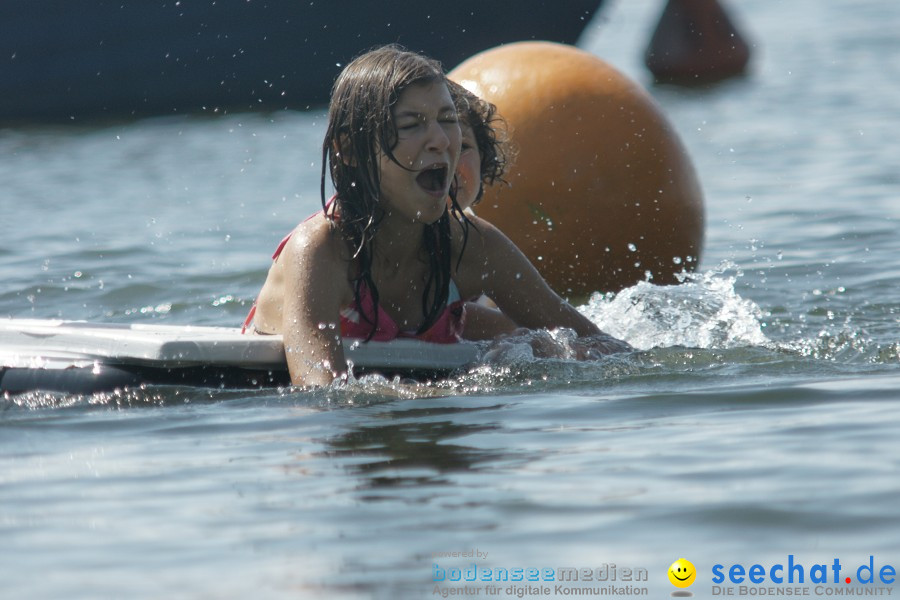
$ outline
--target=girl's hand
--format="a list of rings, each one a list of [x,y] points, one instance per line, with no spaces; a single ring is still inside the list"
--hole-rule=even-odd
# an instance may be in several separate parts
[[[570,343],[575,353],[577,360],[596,360],[606,355],[623,352],[631,352],[635,349],[628,343],[601,332],[602,333],[577,338]]]
[[[634,351],[628,343],[603,333],[579,337],[570,329],[562,328],[550,331],[544,329],[534,330],[520,328],[510,334],[498,336],[489,347],[483,358],[487,363],[503,363],[534,359],[553,359],[587,361],[599,359],[609,354]]]

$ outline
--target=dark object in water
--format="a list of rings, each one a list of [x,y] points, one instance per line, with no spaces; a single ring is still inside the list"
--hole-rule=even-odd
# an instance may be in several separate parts
[[[331,87],[342,65],[373,46],[395,42],[443,61],[447,70],[476,52],[510,41],[536,39],[574,43],[601,4],[601,0],[503,0],[432,3],[408,0],[385,3],[352,0],[341,2],[318,0],[267,2],[260,0],[4,0],[0,5],[0,123],[19,120],[43,121],[229,111],[296,109],[327,102]]]
[[[645,54],[645,64],[654,75],[656,82],[689,85],[710,83],[744,73],[751,54],[748,45],[718,0],[668,0]]]

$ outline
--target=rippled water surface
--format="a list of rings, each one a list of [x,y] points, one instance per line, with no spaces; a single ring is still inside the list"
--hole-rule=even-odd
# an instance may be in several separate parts
[[[694,596],[710,597],[713,564],[822,563],[900,565],[900,443],[900,335],[900,141],[900,4],[886,0],[760,1],[731,7],[756,52],[750,76],[709,89],[649,88],[689,149],[708,199],[706,247],[700,270],[676,288],[642,283],[615,296],[594,295],[581,309],[603,328],[630,341],[639,351],[594,362],[529,359],[527,348],[510,344],[495,363],[449,381],[413,387],[369,377],[342,389],[234,391],[157,387],[83,397],[40,393],[0,398],[0,591],[4,598],[433,598],[434,564],[452,569],[617,565],[621,587],[623,568],[647,569],[649,595],[669,596],[668,565],[682,555],[698,567]],[[318,204],[318,155],[324,114],[317,112],[166,118],[123,123],[0,130],[0,207],[0,316],[235,326],[240,322],[265,276],[268,254],[284,233]],[[640,57],[661,5],[658,1],[611,2],[589,28],[582,45],[648,86]],[[474,558],[438,555],[474,550]]]

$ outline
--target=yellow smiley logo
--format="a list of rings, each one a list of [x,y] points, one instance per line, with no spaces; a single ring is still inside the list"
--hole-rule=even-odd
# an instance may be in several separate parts
[[[675,586],[681,588],[689,587],[694,581],[696,577],[696,570],[693,564],[684,558],[680,558],[668,568],[668,576],[671,583]]]

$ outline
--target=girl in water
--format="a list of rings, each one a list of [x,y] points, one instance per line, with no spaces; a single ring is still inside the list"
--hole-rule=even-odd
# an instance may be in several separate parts
[[[461,154],[457,169],[457,202],[462,209],[466,210],[480,202],[486,185],[502,182],[509,157],[509,148],[505,141],[505,134],[497,129],[505,129],[502,120],[498,114],[496,106],[474,94],[458,83],[448,80],[447,85],[456,103],[462,138]]]
[[[447,80],[448,87],[456,103],[462,137],[461,152],[456,173],[456,201],[469,220],[480,222],[471,208],[481,201],[486,185],[502,182],[507,163],[509,150],[503,135],[498,135],[498,129],[503,126],[495,105],[482,99],[454,81]],[[463,336],[468,340],[489,340],[508,334],[522,333],[522,329],[499,310],[487,296],[481,296],[466,303],[466,322]]]
[[[527,259],[498,229],[480,219],[474,227],[454,199],[453,181],[461,151],[461,134],[456,107],[439,63],[391,45],[364,54],[346,67],[334,85],[323,149],[322,198],[324,211],[300,224],[281,244],[247,325],[248,332],[282,334],[292,382],[297,385],[324,385],[348,375],[342,337],[381,341],[403,336],[441,343],[460,341],[466,316],[463,299],[488,295],[513,322],[531,329],[568,327],[581,336],[609,337],[551,290]],[[336,189],[332,201],[326,202],[326,175]],[[448,211],[448,194],[455,208]]]

